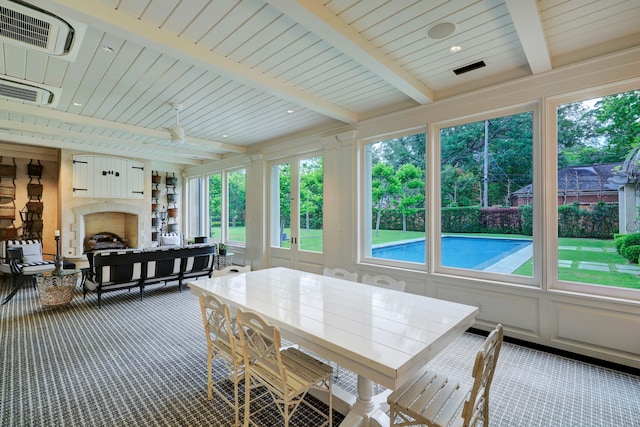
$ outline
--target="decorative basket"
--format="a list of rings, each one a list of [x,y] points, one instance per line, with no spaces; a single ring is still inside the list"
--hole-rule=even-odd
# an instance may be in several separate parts
[[[152,183],[155,184],[160,184],[161,182],[161,176],[159,175],[152,175]]]
[[[166,179],[166,185],[169,186],[176,186],[178,181],[178,178],[174,176],[167,176]]]
[[[40,300],[43,307],[54,307],[69,304],[73,299],[75,288],[81,283],[81,272],[76,272],[65,274],[57,274],[54,272],[47,272],[36,276]]]
[[[34,161],[32,159],[29,164],[27,166],[28,175],[32,177],[41,177],[42,175],[43,166],[41,165],[39,160],[38,159],[38,164],[31,163]]]
[[[0,186],[0,198],[7,198],[14,199],[16,194],[16,190],[15,187],[6,187]]]
[[[170,232],[177,232],[179,229],[179,225],[174,223],[175,224],[168,224],[167,226],[167,230]]]
[[[169,208],[167,209],[168,213],[168,216],[172,218],[173,218],[177,217],[178,213],[178,208]]]
[[[17,167],[15,162],[15,158],[13,158],[13,164],[2,164],[3,157],[1,155],[0,157],[0,177],[15,178],[16,178]]]
[[[0,218],[5,219],[10,219],[14,220],[16,216],[15,213],[15,206],[11,205],[9,206],[0,206]]]
[[[27,192],[30,197],[37,197],[42,196],[43,190],[43,185],[41,184],[28,184],[27,187]]]
[[[26,203],[27,212],[28,211],[32,213],[42,213],[43,211],[43,202],[34,201],[30,201]]]
[[[11,240],[16,238],[18,234],[18,230],[12,225],[9,227],[0,229],[0,241],[5,240]]]
[[[168,202],[173,203],[177,202],[178,200],[178,194],[170,193],[171,194],[167,194],[167,198]]]

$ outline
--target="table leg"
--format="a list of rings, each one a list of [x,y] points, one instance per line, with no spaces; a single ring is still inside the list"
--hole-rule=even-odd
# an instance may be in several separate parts
[[[389,416],[380,408],[381,398],[386,402],[386,396],[391,391],[381,393],[382,396],[373,396],[373,381],[365,377],[358,375],[357,389],[358,393],[356,400],[350,411],[340,425],[342,427],[350,427],[354,426],[369,427],[385,427],[389,425]]]

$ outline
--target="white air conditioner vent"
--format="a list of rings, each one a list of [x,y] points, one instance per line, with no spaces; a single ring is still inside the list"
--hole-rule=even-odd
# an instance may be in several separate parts
[[[21,101],[46,106],[54,106],[57,102],[61,92],[61,90],[57,88],[53,88],[38,86],[16,80],[9,80],[6,75],[0,78],[0,97],[7,98],[14,101]]]
[[[70,60],[74,60],[79,42],[79,36],[83,35],[87,27],[82,24],[72,26],[70,22],[39,8],[20,1],[0,0],[0,42],[7,43],[48,54],[65,57]]]

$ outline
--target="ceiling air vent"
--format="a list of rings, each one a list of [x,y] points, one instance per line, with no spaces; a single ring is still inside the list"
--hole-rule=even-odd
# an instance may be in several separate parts
[[[82,24],[71,25],[70,22],[39,8],[20,1],[0,0],[0,42],[7,43],[48,54],[64,57],[74,61],[79,43],[79,36],[84,34],[86,27]]]
[[[4,75],[0,80],[0,97],[9,99],[13,101],[20,101],[39,105],[52,106],[57,103],[61,90],[56,88],[51,88],[39,86],[15,80],[10,80]]]
[[[481,68],[485,67],[486,65],[485,61],[481,60],[474,63],[463,66],[453,70],[453,72],[457,75],[458,75],[472,71]]]

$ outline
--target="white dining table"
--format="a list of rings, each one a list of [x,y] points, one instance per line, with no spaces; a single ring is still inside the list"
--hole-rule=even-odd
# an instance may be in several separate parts
[[[373,286],[287,268],[278,267],[238,274],[195,280],[188,285],[194,294],[212,293],[232,307],[257,312],[279,327],[284,338],[358,374],[358,394],[352,401],[342,426],[369,426],[388,425],[388,416],[379,406],[381,402],[373,397],[373,381],[393,390],[424,368],[425,364],[460,335],[474,323],[479,308],[452,302]]]

